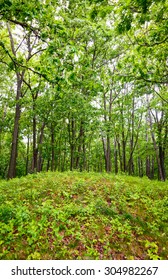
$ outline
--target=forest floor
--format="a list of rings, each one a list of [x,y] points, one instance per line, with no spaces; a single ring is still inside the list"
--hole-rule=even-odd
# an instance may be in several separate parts
[[[140,178],[121,175],[114,176],[110,174],[82,173],[75,172],[57,173],[48,172],[48,173],[33,174],[22,178],[18,178],[8,181],[0,180],[0,259],[29,259],[50,260],[54,259],[75,260],[86,260],[90,259],[97,260],[122,260],[126,259],[131,260],[147,260],[168,259],[168,184],[163,182],[151,181],[146,178]]]

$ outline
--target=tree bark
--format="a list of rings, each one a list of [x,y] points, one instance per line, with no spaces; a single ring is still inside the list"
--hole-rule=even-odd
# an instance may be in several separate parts
[[[19,122],[21,114],[21,106],[19,102],[21,97],[21,91],[24,74],[24,72],[22,72],[21,78],[19,73],[15,74],[17,75],[17,88],[16,103],[15,112],[14,127],[12,137],[12,142],[10,158],[8,173],[8,179],[12,179],[12,178],[16,177],[16,165],[18,149],[18,145],[19,127]]]
[[[30,136],[28,133],[27,142],[27,146],[26,159],[26,176],[28,174],[29,164],[29,156],[30,142]]]
[[[36,140],[37,138],[37,131],[35,130],[37,130],[35,111],[35,107],[33,103],[33,115],[34,113],[33,120],[33,158],[32,167],[32,171],[35,172],[37,171],[37,156],[38,152]]]
[[[155,137],[152,126],[152,120],[151,115],[149,110],[149,117],[151,130],[151,134],[153,142],[155,152],[158,166],[158,173],[159,171],[158,176],[159,178],[158,179],[162,181],[165,181],[164,172],[162,164],[164,164],[161,161],[160,154],[159,156],[157,144],[155,138]]]
[[[24,78],[25,70],[24,70],[21,72],[17,71],[16,65],[14,65],[15,69],[17,82],[16,99],[15,115],[14,122],[14,127],[12,137],[12,143],[10,157],[9,165],[8,174],[7,178],[10,179],[14,178],[16,175],[16,164],[18,151],[18,147],[19,127],[19,122],[21,114],[21,107],[20,100],[22,96],[22,85]],[[9,36],[12,53],[15,58],[16,58],[16,54],[13,37],[11,32],[10,25],[7,23],[8,32]]]
[[[105,163],[105,168],[106,172],[111,172],[112,167],[111,156],[111,151],[110,134],[110,130],[109,125],[111,124],[111,120],[112,102],[112,90],[110,90],[109,108],[107,110],[107,97],[105,92],[103,96],[104,108],[104,119],[105,123],[108,127],[107,128],[106,134],[104,137],[102,134],[102,139],[104,155]],[[108,119],[107,117],[108,114]]]
[[[41,172],[42,170],[43,161],[42,156],[42,148],[43,138],[44,134],[45,122],[43,122],[40,132],[38,144],[37,153],[37,172]]]
[[[54,128],[55,127],[51,126],[51,171],[54,171],[55,167],[55,149],[54,144],[55,140],[54,133]]]
[[[119,173],[118,172],[118,155],[117,146],[117,142],[115,138],[114,143],[114,155],[115,169],[115,174]]]
[[[138,159],[138,173],[139,177],[143,177],[143,162],[141,158],[139,156]]]
[[[76,134],[75,121],[73,117],[74,116],[69,116],[69,120],[68,127],[69,136],[70,152],[70,170],[72,171],[74,169],[75,159],[75,154],[74,156],[75,150],[75,143],[76,141],[75,136]]]

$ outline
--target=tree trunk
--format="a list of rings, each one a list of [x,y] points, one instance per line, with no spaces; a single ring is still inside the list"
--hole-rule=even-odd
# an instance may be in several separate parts
[[[138,159],[138,173],[139,177],[143,177],[143,162],[141,158],[139,156]]]
[[[105,168],[106,172],[111,172],[112,165],[111,158],[111,152],[110,135],[110,130],[109,125],[111,124],[111,120],[112,104],[112,90],[110,90],[109,108],[107,110],[107,97],[105,91],[103,96],[104,108],[104,120],[106,125],[108,125],[107,131],[106,132],[106,136],[103,136],[102,134],[102,139],[104,155],[105,163]]]
[[[73,171],[74,165],[74,146],[72,143],[70,149],[71,149],[70,153],[71,157],[70,164],[70,170]]]
[[[54,171],[55,167],[55,150],[54,143],[55,139],[54,134],[54,128],[52,125],[51,130],[51,171]]]
[[[15,113],[14,126],[12,138],[12,144],[10,158],[8,173],[8,179],[14,178],[16,175],[16,165],[18,149],[18,144],[19,128],[19,124],[21,113],[21,106],[19,102],[21,97],[21,91],[24,74],[24,72],[23,71],[21,76],[20,78],[20,73],[17,73],[17,89],[16,102]]]
[[[12,144],[11,149],[9,166],[8,173],[8,179],[14,178],[16,175],[16,166],[18,149],[18,145],[19,129],[19,122],[21,114],[21,107],[20,100],[22,96],[22,85],[24,78],[25,70],[24,70],[21,72],[18,71],[16,65],[14,65],[15,67],[16,76],[17,80],[16,101],[15,114],[14,123],[14,127],[12,137]],[[16,59],[16,52],[14,44],[14,40],[11,31],[10,26],[7,22],[7,27],[10,41],[11,49],[13,55]]]
[[[110,138],[108,134],[107,139],[107,145],[106,158],[106,162],[107,170],[105,171],[110,172],[111,172],[111,151],[110,142]]]
[[[14,128],[12,138],[12,143],[10,159],[8,174],[8,179],[10,179],[16,177],[16,164],[18,148],[18,144],[19,128],[19,123],[21,112],[21,108],[20,104],[16,104],[15,115]]]
[[[72,171],[74,169],[75,159],[75,154],[74,156],[75,150],[75,141],[76,143],[75,134],[76,136],[75,122],[74,118],[70,116],[69,119],[68,128],[69,136],[70,152],[70,170]]]
[[[78,139],[78,153],[76,159],[76,166],[77,170],[79,167],[81,172],[84,169],[86,169],[86,152],[85,141],[84,124],[83,120],[81,120],[80,127],[80,129]]]
[[[43,122],[40,132],[39,141],[38,141],[37,156],[37,172],[41,172],[42,170],[43,161],[42,156],[42,148],[43,138],[44,134],[45,122]]]
[[[162,178],[159,173],[159,179],[165,181],[166,177],[165,166],[165,153],[163,147],[159,145],[159,155],[160,165],[162,172]]]
[[[28,174],[29,164],[29,155],[30,141],[30,137],[28,133],[27,143],[27,147],[26,160],[26,176]]]
[[[156,155],[157,162],[158,166],[158,179],[162,181],[165,181],[164,172],[162,164],[164,164],[161,161],[160,154],[159,156],[157,144],[155,138],[155,137],[152,126],[152,120],[151,115],[149,110],[149,117],[151,130],[151,134],[153,142],[154,148]],[[163,158],[162,160],[164,160]]]
[[[126,172],[126,143],[124,134],[124,130],[122,133],[122,153],[123,167],[123,171]]]
[[[120,170],[122,173],[123,169],[123,164],[121,152],[121,146],[119,138],[117,137],[118,150],[120,165]]]
[[[117,142],[115,138],[114,143],[114,156],[115,170],[115,174],[119,173],[118,172],[118,155],[117,146]]]
[[[154,179],[154,156],[152,156],[151,165],[151,179]]]
[[[106,172],[111,172],[111,151],[110,142],[110,138],[108,135],[106,138],[102,137],[103,148],[104,154],[105,164],[105,168]]]
[[[36,140],[37,138],[36,134],[37,136],[36,125],[37,127],[36,122],[35,110],[35,106],[33,103],[33,114],[34,112],[33,121],[33,156],[32,167],[32,171],[35,172],[37,171],[37,156],[38,152]]]
[[[146,156],[146,175],[150,180],[151,178],[151,167],[150,160],[150,156]]]
[[[48,158],[47,161],[47,165],[46,170],[49,171],[50,165],[50,158]]]
[[[131,122],[131,128],[130,143],[130,155],[128,163],[128,168],[127,166],[128,174],[130,175],[134,174],[134,169],[133,156],[134,148],[135,150],[134,143],[134,120],[135,116],[134,112],[135,108],[135,101],[133,96],[132,101],[132,107]],[[137,131],[137,138],[138,136],[138,129]]]

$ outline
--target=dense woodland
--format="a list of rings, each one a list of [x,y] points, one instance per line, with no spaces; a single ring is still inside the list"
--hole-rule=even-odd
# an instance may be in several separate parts
[[[168,2],[164,0],[77,0],[73,1],[59,0],[0,0],[0,178],[10,178],[42,171],[64,171],[71,170],[121,173],[165,181],[168,170],[168,37]]]
[[[0,0],[0,259],[39,260],[61,260],[65,259],[80,260],[159,260],[168,259],[168,186],[167,182],[168,164],[168,0],[7,0]],[[119,268],[118,275],[124,274]],[[151,275],[151,267],[146,274]],[[133,275],[129,269],[127,274]]]

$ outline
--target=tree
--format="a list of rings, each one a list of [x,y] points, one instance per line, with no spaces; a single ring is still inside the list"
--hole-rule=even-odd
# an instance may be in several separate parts
[[[69,170],[90,171],[123,172],[130,175],[146,175],[151,179],[165,180],[168,170],[167,163],[167,111],[168,107],[167,74],[167,34],[166,15],[167,7],[165,1],[147,1],[127,0],[107,1],[103,0],[87,1],[24,1],[1,1],[0,8],[0,14],[2,23],[0,29],[1,40],[0,45],[0,63],[2,67],[0,74],[0,83],[2,91],[0,101],[1,110],[0,145],[0,153],[3,158],[0,162],[1,177],[11,178],[33,172],[40,172],[44,170],[60,171]]]

